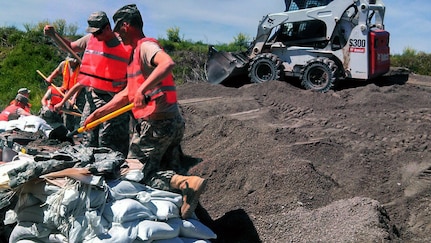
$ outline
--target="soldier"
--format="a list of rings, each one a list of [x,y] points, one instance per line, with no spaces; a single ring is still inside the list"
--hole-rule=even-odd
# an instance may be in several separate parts
[[[206,180],[197,176],[185,176],[178,174],[184,171],[180,164],[180,145],[184,132],[185,124],[179,110],[175,85],[173,78],[172,71],[175,64],[172,59],[159,45],[154,38],[146,38],[143,32],[143,21],[140,13],[135,4],[131,4],[121,8],[114,14],[113,18],[116,24],[114,30],[119,33],[124,43],[133,47],[134,51],[131,62],[127,69],[127,85],[125,89],[116,94],[111,101],[91,114],[85,121],[85,125],[131,102],[134,103],[133,115],[138,121],[134,131],[127,158],[137,160],[143,164],[143,173],[144,177],[141,182],[151,187],[163,190],[177,191],[181,189],[183,196],[183,204],[181,208],[181,216],[185,219],[192,215],[198,203],[200,194],[205,190]],[[151,95],[163,94],[147,103],[146,96]]]
[[[78,77],[80,68],[80,64],[77,59],[69,56],[57,66],[46,79],[46,80],[50,85],[57,76],[61,75],[63,80],[61,87],[59,87],[63,94],[67,93],[77,82]],[[50,86],[45,96],[42,100],[42,106],[49,105],[49,110],[55,110],[54,106],[62,101],[63,97],[61,93],[59,93],[57,89],[52,86]],[[83,110],[85,103],[85,91],[83,88],[80,92],[76,92],[73,96],[70,102],[65,103],[66,109],[72,109],[72,104],[75,105],[81,111]],[[81,118],[80,116],[76,116],[69,114],[63,113],[62,118],[64,124],[69,131],[73,131],[75,129],[79,127]],[[49,99],[51,101],[50,105],[46,104]]]
[[[19,118],[21,116],[30,116],[31,114],[32,113],[26,111],[25,108],[28,107],[28,98],[21,94],[17,94],[15,99],[13,103],[5,108],[0,114],[0,121],[6,121],[15,120]]]
[[[24,96],[28,99],[29,99],[30,91],[28,88],[20,88],[17,92],[17,94],[20,94]],[[29,113],[30,113],[31,104],[29,102],[29,100],[24,108],[25,111]],[[18,101],[15,99],[11,101],[10,104],[11,105],[15,104]]]
[[[98,11],[91,14],[87,21],[88,25],[87,31],[89,34],[77,40],[72,42],[58,35],[52,26],[47,25],[44,29],[45,34],[51,36],[56,40],[57,37],[71,49],[77,52],[84,52],[77,82],[68,92],[60,103],[55,106],[58,111],[72,95],[84,88],[87,88],[86,97],[86,102],[83,113],[82,118],[83,119],[97,108],[101,107],[111,100],[114,94],[120,91],[125,87],[127,82],[126,73],[127,65],[130,59],[131,51],[130,47],[123,45],[120,38],[112,31],[110,23],[106,13],[102,11]],[[128,150],[129,136],[129,114],[125,114],[103,123],[96,128],[86,134],[88,137],[83,140],[85,146],[98,147],[107,147],[120,152],[126,155]]]

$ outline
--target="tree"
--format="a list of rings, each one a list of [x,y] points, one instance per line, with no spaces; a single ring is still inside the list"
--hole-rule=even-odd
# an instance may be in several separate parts
[[[239,51],[246,51],[250,43],[250,37],[242,33],[239,33],[235,38],[234,36],[234,41],[230,43],[229,44],[228,48],[232,50]]]
[[[167,36],[168,40],[173,42],[180,43],[181,41],[180,35],[179,34],[180,30],[179,27],[172,27],[167,30]]]
[[[32,24],[28,23],[24,24],[24,28],[25,28],[27,32],[38,32],[42,33],[45,26],[48,25],[52,25],[58,33],[62,36],[76,36],[77,34],[78,26],[75,24],[67,24],[65,19],[58,19],[53,22],[48,21],[50,20],[45,20],[41,21],[36,24]]]

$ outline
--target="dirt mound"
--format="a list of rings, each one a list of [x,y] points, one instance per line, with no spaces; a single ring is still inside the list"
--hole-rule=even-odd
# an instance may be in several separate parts
[[[208,188],[201,201],[203,207],[197,212],[218,234],[220,242],[369,242],[430,241],[431,224],[429,204],[430,196],[431,155],[429,151],[431,128],[429,79],[414,76],[416,82],[400,82],[400,77],[388,77],[368,83],[351,83],[338,90],[322,94],[303,90],[288,82],[273,81],[261,84],[250,84],[237,88],[233,88],[205,83],[188,83],[178,87],[180,103],[186,122],[186,132],[183,149],[187,154],[204,160],[190,170],[192,174],[197,174],[209,179]]]

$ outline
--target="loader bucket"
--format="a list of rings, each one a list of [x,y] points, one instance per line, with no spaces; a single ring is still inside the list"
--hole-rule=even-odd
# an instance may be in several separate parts
[[[248,61],[248,57],[243,53],[221,52],[217,51],[213,46],[209,46],[208,58],[205,69],[207,81],[213,84],[219,84],[223,82],[232,77],[244,74],[247,74]]]

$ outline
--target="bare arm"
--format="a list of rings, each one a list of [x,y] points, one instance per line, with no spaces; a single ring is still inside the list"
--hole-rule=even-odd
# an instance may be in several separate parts
[[[70,98],[71,97],[76,93],[82,90],[85,86],[79,83],[77,83],[66,93],[61,102],[55,105],[54,109],[58,111],[59,110],[61,109],[65,102],[67,102]]]
[[[144,96],[145,92],[154,88],[165,78],[171,73],[175,65],[174,61],[172,59],[165,51],[161,50],[155,54],[154,59],[153,57],[153,62],[156,67],[141,86],[139,88],[136,92],[134,101],[135,107],[140,107],[145,106],[145,98]]]
[[[49,101],[51,96],[51,94],[50,90],[47,90],[47,91],[43,97],[42,96],[41,102],[42,106],[47,106],[49,105]]]
[[[60,69],[57,67],[46,79],[47,82],[52,83],[52,80],[60,74]]]
[[[32,115],[32,114],[26,111],[22,108],[20,108],[17,110],[17,114],[20,116],[23,115],[24,116],[28,116]]]

